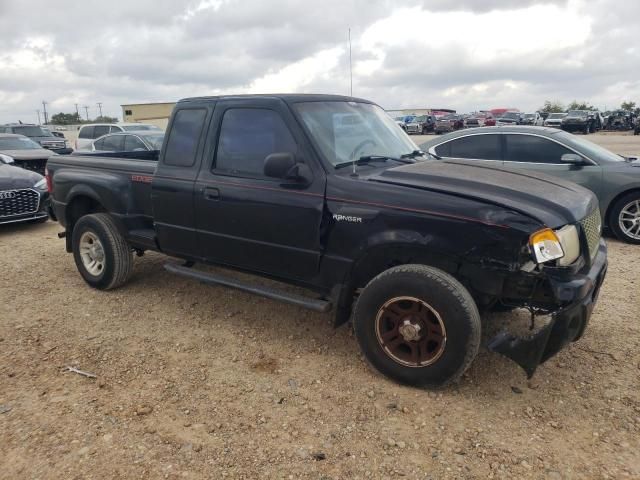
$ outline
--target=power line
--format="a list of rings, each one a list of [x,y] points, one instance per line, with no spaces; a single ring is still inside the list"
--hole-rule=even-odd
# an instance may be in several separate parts
[[[89,107],[85,105],[83,108],[85,109],[86,114],[86,118],[87,122],[89,120],[89,116],[88,111]]]
[[[48,124],[48,117],[46,108],[47,102],[43,100],[42,102],[43,108],[44,123],[45,125]]]
[[[41,123],[40,116],[40,110],[38,109],[36,110],[38,119],[38,125],[42,124]]]
[[[97,102],[97,105],[99,109],[100,117],[104,116],[102,114],[102,102]]]
[[[76,115],[77,120],[80,120],[80,116],[78,108],[79,103],[75,103]]]

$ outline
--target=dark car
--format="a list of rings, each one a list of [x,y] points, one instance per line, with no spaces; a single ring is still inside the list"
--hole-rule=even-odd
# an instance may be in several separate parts
[[[14,160],[15,166],[34,171],[44,176],[47,161],[50,157],[56,155],[50,150],[42,148],[39,144],[27,137],[21,135],[0,133],[0,153],[7,155]]]
[[[446,133],[460,129],[464,127],[464,121],[461,115],[453,114],[449,114],[441,117],[437,118],[434,129],[435,134],[439,134]]]
[[[497,118],[496,124],[497,126],[510,125],[519,125],[524,123],[524,114],[520,112],[516,111],[506,111]]]
[[[415,118],[411,121],[405,124],[405,131],[409,134],[426,134],[434,131],[436,121],[434,115],[423,115]]]
[[[510,127],[480,128],[454,133],[422,144],[421,148],[440,158],[458,158],[480,163],[492,167],[507,167],[511,169],[525,169],[554,176],[577,183],[593,191],[598,196],[603,226],[607,225],[618,238],[629,243],[640,244],[640,162],[634,157],[623,157],[587,140],[556,129],[541,127]]]
[[[552,315],[552,321],[527,338],[517,338],[504,331],[490,341],[490,348],[512,358],[531,376],[538,365],[583,334],[606,272],[606,245],[600,238],[598,204],[593,193],[575,184],[526,172],[509,171],[461,162],[429,160],[383,109],[369,101],[342,96],[289,94],[186,98],[175,105],[158,162],[106,157],[58,156],[47,165],[55,213],[63,227],[67,251],[72,252],[80,275],[91,288],[108,290],[125,284],[133,269],[133,252],[158,251],[182,260],[182,264],[171,260],[164,266],[169,272],[208,284],[224,285],[322,312],[333,311],[336,327],[352,319],[357,339],[366,358],[383,373],[403,383],[436,387],[459,379],[477,354],[482,331],[479,311],[498,307],[525,308]],[[224,266],[306,288],[306,295],[195,267],[196,263]]]
[[[141,131],[137,132],[115,133],[104,135],[91,143],[90,150],[94,152],[128,152],[155,151],[160,150],[164,137],[164,132],[160,131]],[[75,152],[79,154],[83,154],[86,152]]]
[[[0,224],[35,221],[40,222],[46,221],[48,217],[49,195],[45,178],[41,175],[12,165],[12,158],[0,153]]]
[[[585,134],[593,133],[602,128],[599,112],[586,110],[570,110],[561,122],[561,129],[570,132],[581,132]]]
[[[59,154],[69,154],[74,150],[69,147],[68,142],[64,139],[59,138],[55,136],[48,130],[40,126],[31,124],[7,124],[9,125],[0,126],[0,133],[11,133],[25,136],[30,138],[36,142],[43,148],[47,149]]]

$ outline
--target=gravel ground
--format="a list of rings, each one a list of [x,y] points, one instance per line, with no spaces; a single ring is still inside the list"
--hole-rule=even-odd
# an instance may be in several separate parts
[[[0,226],[0,478],[98,478],[308,478],[312,479],[435,478],[640,478],[640,336],[637,274],[640,248],[610,240],[610,270],[585,337],[542,366],[530,382],[516,365],[484,348],[460,383],[441,392],[428,392],[395,384],[366,367],[349,326],[334,330],[326,316],[224,288],[205,286],[164,272],[165,257],[152,253],[136,260],[135,272],[128,286],[108,293],[87,288],[56,234],[61,228],[52,222],[40,225]],[[527,317],[511,313],[484,318],[487,333],[512,320],[522,329]],[[68,365],[97,375],[95,379],[64,371]]]

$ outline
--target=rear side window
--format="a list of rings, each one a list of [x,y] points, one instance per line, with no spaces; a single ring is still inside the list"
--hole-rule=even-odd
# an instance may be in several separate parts
[[[110,125],[110,133],[118,133],[123,132],[123,129],[121,127],[112,125],[111,127]]]
[[[94,126],[86,126],[81,128],[79,133],[78,138],[87,139],[91,139],[98,138],[93,136],[94,128]]]
[[[225,112],[222,122],[215,164],[216,170],[225,171],[236,174],[247,174],[253,176],[264,176],[264,160],[269,154],[285,152],[296,153],[297,147],[292,135],[279,114],[273,110],[261,109],[230,109]]]
[[[137,136],[133,135],[124,135],[123,137],[125,138],[124,149],[126,151],[133,151],[139,149],[147,150],[146,146]]]
[[[449,150],[447,156],[453,158],[475,159],[486,160],[501,160],[501,154],[500,139],[499,135],[493,134],[476,135],[459,138],[451,141],[448,146]]]
[[[117,152],[124,150],[124,135],[112,135],[103,139],[103,145],[102,149],[106,151]]]
[[[532,163],[542,163],[561,164],[561,156],[567,153],[574,153],[574,152],[559,144],[546,138],[529,135],[506,135],[505,157],[505,161]]]
[[[93,145],[94,145],[94,149],[97,150],[102,151],[103,149],[103,147],[104,139],[98,139],[100,140],[96,140]]]
[[[102,126],[98,125],[100,126],[95,126],[93,131],[92,138],[98,138],[109,133],[110,129],[110,127],[105,125],[106,126]]]
[[[168,165],[179,166],[192,166],[195,162],[195,157],[204,122],[206,115],[206,109],[182,109],[175,114],[166,146],[164,157],[164,163]]]

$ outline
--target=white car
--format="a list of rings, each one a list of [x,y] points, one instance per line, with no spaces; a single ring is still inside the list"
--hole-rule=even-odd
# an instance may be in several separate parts
[[[567,116],[567,113],[550,113],[546,120],[544,122],[544,126],[559,128],[561,127],[562,120]]]
[[[82,125],[79,130],[75,145],[75,150],[90,150],[93,142],[96,139],[110,133],[119,133],[127,131],[154,131],[163,132],[157,125],[138,123],[121,123],[113,124],[101,123],[99,124],[90,124]]]

